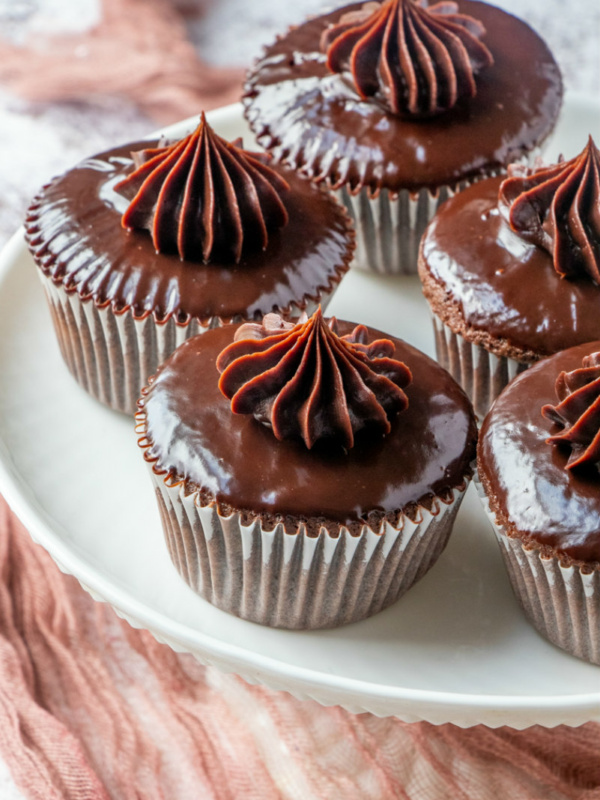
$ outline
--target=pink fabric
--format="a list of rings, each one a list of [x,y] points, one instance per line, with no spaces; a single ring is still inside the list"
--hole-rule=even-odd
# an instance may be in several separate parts
[[[71,577],[63,576],[42,549],[34,544],[4,502],[0,501],[0,754],[26,798],[80,800],[89,798],[238,800],[326,800],[434,800],[441,798],[484,800],[590,800],[600,798],[600,725],[590,724],[577,728],[513,730],[410,724],[294,700],[289,695],[247,685],[243,680],[200,665],[190,656],[177,654],[155,641],[149,633],[132,629],[107,606],[93,601]]]
[[[243,70],[216,68],[201,62],[188,38],[181,14],[169,0],[102,0],[101,22],[86,34],[48,37],[21,45],[13,45],[0,37],[0,83],[28,100],[39,101],[79,101],[112,96],[125,97],[157,121],[165,124],[239,99]]]

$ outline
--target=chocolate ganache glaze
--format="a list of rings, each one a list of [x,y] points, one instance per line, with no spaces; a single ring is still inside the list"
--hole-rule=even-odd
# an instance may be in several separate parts
[[[321,47],[327,54],[327,67],[334,72],[350,74],[353,85],[361,98],[375,97],[393,114],[416,116],[431,116],[452,108],[461,97],[473,97],[476,93],[475,73],[494,62],[490,52],[479,39],[485,32],[483,26],[471,17],[457,13],[457,3],[444,1],[427,8],[414,0],[387,0],[383,3],[366,3],[363,9],[342,16],[339,22],[322,32]]]
[[[547,440],[559,432],[559,427],[550,419],[540,413],[543,406],[555,404],[555,381],[561,372],[571,372],[581,367],[583,359],[600,350],[600,340],[557,353],[535,365],[512,381],[496,401],[482,426],[478,451],[479,474],[498,521],[507,528],[508,534],[540,547],[543,553],[557,553],[564,563],[594,564],[600,561],[600,475],[595,466],[567,469],[571,448],[549,445]]]
[[[556,381],[556,393],[560,403],[553,405],[549,404],[542,408],[542,414],[564,430],[548,438],[548,443],[569,447],[570,454],[565,468],[572,469],[585,465],[598,465],[600,461],[600,352],[596,352],[583,358],[581,366],[569,372],[561,372]]]
[[[77,291],[84,300],[92,297],[98,305],[111,304],[117,312],[131,307],[136,318],[152,314],[159,322],[174,314],[182,323],[193,317],[203,321],[215,316],[230,319],[238,315],[249,318],[275,310],[286,310],[294,303],[303,308],[309,297],[317,300],[321,289],[331,289],[347,270],[352,256],[353,238],[349,220],[343,208],[325,193],[283,167],[273,167],[291,188],[280,195],[290,222],[285,227],[270,232],[267,250],[244,251],[238,263],[232,258],[212,257],[209,264],[181,259],[177,253],[157,253],[151,238],[145,230],[125,230],[120,220],[128,205],[128,200],[114,188],[135,169],[130,152],[155,147],[159,143],[143,141],[110,150],[84,161],[43,188],[31,205],[26,221],[26,237],[35,261],[47,275],[70,291]]]
[[[435,311],[452,329],[474,341],[479,333],[491,336],[488,348],[502,356],[507,345],[518,351],[510,356],[529,362],[573,346],[600,338],[600,288],[585,274],[563,280],[554,268],[552,256],[544,249],[524,239],[512,230],[500,211],[497,199],[502,178],[491,178],[477,183],[444,203],[427,229],[421,244],[420,270],[425,292]]]
[[[367,327],[357,325],[349,335],[339,337],[336,317],[325,322],[320,306],[309,320],[305,315],[297,324],[287,323],[275,314],[276,320],[267,319],[265,323],[248,323],[237,330],[233,342],[219,355],[216,364],[221,375],[219,386],[224,395],[231,400],[231,411],[237,414],[249,414],[270,427],[277,439],[300,437],[309,449],[320,439],[335,440],[344,448],[353,448],[355,433],[368,426],[374,436],[388,434],[391,429],[390,417],[404,410],[408,403],[404,388],[410,383],[411,373],[407,366],[393,358],[395,346],[390,339],[378,339],[369,343]]]
[[[268,244],[268,231],[288,224],[288,213],[279,195],[290,188],[281,175],[264,163],[264,156],[254,155],[241,149],[241,140],[231,144],[215,134],[202,113],[199,125],[195,131],[172,145],[142,151],[132,154],[138,168],[115,186],[116,191],[132,199],[121,221],[126,229],[140,228],[150,231],[155,249],[160,252],[178,252],[181,259],[210,261],[214,255],[239,263],[243,247],[251,246],[265,250]]]
[[[517,160],[545,139],[553,127],[562,103],[561,73],[545,43],[523,22],[493,6],[474,0],[459,0],[458,12],[477,19],[486,30],[485,43],[495,62],[477,75],[477,95],[461,99],[453,108],[433,118],[402,118],[387,111],[380,103],[361,98],[342,75],[331,72],[319,44],[324,31],[348,13],[361,10],[363,3],[349,5],[295,27],[265,50],[248,77],[244,99],[246,116],[258,139],[278,159],[318,179],[327,179],[335,186],[386,188],[393,192],[404,188],[416,191],[423,187],[453,186],[466,179],[473,179]]]
[[[561,277],[574,277],[587,274],[595,283],[600,284],[600,154],[591,137],[581,154],[568,161],[561,160],[557,165],[532,169],[521,165],[509,166],[509,176],[500,187],[501,208],[505,213],[513,230],[525,239],[544,248],[552,255],[554,267]]]
[[[145,427],[145,458],[177,480],[185,480],[187,490],[201,489],[222,505],[263,515],[294,515],[346,524],[352,529],[375,514],[395,517],[402,509],[415,514],[418,502],[427,505],[433,494],[440,495],[461,484],[470,471],[477,434],[473,413],[465,394],[440,366],[406,343],[368,328],[369,341],[389,337],[395,346],[395,357],[409,365],[414,379],[406,389],[408,408],[392,420],[390,434],[373,436],[366,429],[357,433],[352,450],[321,439],[309,450],[301,439],[277,440],[270,429],[249,415],[232,414],[229,401],[219,389],[216,359],[232,341],[239,325],[213,329],[184,343],[164,364],[143,397],[140,405]],[[340,335],[351,335],[356,325],[338,320]]]

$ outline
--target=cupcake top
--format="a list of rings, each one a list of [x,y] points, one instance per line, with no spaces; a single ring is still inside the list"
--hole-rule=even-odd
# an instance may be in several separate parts
[[[347,449],[354,446],[356,434],[365,428],[376,434],[387,435],[391,430],[390,417],[406,409],[408,402],[404,389],[412,379],[410,371],[403,363],[392,358],[396,346],[388,339],[378,339],[369,343],[367,327],[358,326],[349,334],[340,337],[336,318],[325,322],[320,306],[310,320],[302,317],[298,324],[287,323],[277,315],[268,315],[262,323],[244,325],[235,333],[234,342],[219,355],[216,364],[221,376],[218,387],[231,402],[232,413],[249,413],[272,429],[276,439],[301,438],[309,450],[318,442],[336,443]]]
[[[115,190],[132,199],[121,220],[127,230],[140,229],[149,230],[156,252],[178,253],[181,260],[209,262],[216,260],[238,264],[244,251],[266,250],[269,242],[269,233],[286,225],[290,220],[282,198],[290,189],[289,183],[260,157],[243,150],[241,140],[231,144],[215,134],[209,126],[203,112],[198,129],[172,145],[146,150],[133,154],[137,168],[115,186]]]
[[[557,555],[563,563],[591,566],[600,563],[600,452],[596,440],[600,433],[599,399],[600,395],[600,341],[595,341],[559,353],[536,364],[518,377],[502,392],[483,423],[478,450],[479,474],[498,522],[506,527],[508,535],[517,536],[527,544],[539,548],[542,555]]]
[[[434,303],[436,293],[444,294],[445,302],[436,306],[436,311],[452,329],[471,338],[479,331],[493,338],[485,345],[498,354],[531,361],[575,345],[600,338],[600,318],[597,312],[600,300],[600,155],[591,138],[583,152],[574,158],[549,167],[528,168],[521,166],[510,168],[508,179],[493,178],[479,182],[444,203],[426,231],[421,244],[420,269],[427,295]]]
[[[345,321],[324,321],[319,312],[294,326],[268,317],[264,325],[228,326],[212,330],[183,344],[164,364],[143,394],[138,417],[144,434],[140,443],[154,469],[184,483],[187,491],[200,490],[203,499],[265,517],[314,519],[334,532],[343,524],[356,533],[365,522],[378,531],[384,518],[395,522],[402,511],[417,517],[419,506],[430,506],[434,495],[450,498],[451,489],[462,485],[471,468],[477,432],[471,406],[461,389],[441,367],[405,342]]]
[[[425,5],[412,0],[388,0],[349,5],[295,27],[265,50],[248,77],[244,100],[246,116],[260,143],[276,157],[315,178],[357,191],[363,186],[394,191],[453,185],[505,166],[543,141],[554,125],[561,104],[562,86],[559,69],[544,42],[523,22],[493,6],[473,0]]]
[[[232,144],[214,134],[203,115],[196,131],[174,143],[140,142],[116,148],[88,159],[44,187],[32,203],[26,221],[26,236],[34,258],[48,276],[85,300],[92,298],[99,305],[111,305],[117,313],[129,309],[140,319],[152,314],[158,322],[175,315],[178,321],[243,318],[252,318],[277,310],[303,309],[309,300],[318,300],[321,293],[332,290],[347,270],[353,253],[353,234],[345,211],[333,198],[283,167],[270,165],[268,156],[243,150],[239,141]]]
[[[476,93],[475,74],[493,63],[493,56],[480,39],[485,33],[483,25],[472,17],[459,13],[455,2],[442,2],[429,7],[409,0],[388,0],[382,3],[367,2],[358,10],[349,12],[324,30],[321,39],[321,49],[327,54],[327,66],[331,71],[349,76],[351,85],[362,99],[372,98],[393,114],[409,117],[432,116],[451,109],[464,97],[473,97]]]
[[[562,372],[558,375],[555,386],[557,401],[555,405],[549,404],[542,408],[542,414],[558,426],[562,430],[547,439],[548,443],[560,445],[569,450],[569,457],[564,469],[571,470],[584,466],[597,467],[600,463],[600,352],[596,351],[590,355],[584,356],[580,366],[569,372]]]
[[[511,227],[521,238],[543,248],[551,255],[555,271],[563,278],[589,277],[596,285],[600,284],[600,153],[591,136],[582,153],[566,162],[562,159],[555,165],[533,169],[518,164],[509,169],[509,177],[500,187],[500,207]]]

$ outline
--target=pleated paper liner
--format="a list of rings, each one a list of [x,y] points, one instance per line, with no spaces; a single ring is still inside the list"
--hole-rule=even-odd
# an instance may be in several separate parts
[[[435,337],[436,359],[452,376],[464,390],[472,403],[480,424],[496,398],[512,379],[529,367],[529,363],[520,362],[503,356],[497,356],[481,346],[467,340],[462,336],[454,332],[436,316],[432,315]]]
[[[409,275],[417,274],[417,263],[420,240],[428,224],[441,204],[456,192],[448,187],[441,187],[435,194],[425,188],[415,193],[403,190],[395,194],[383,188],[374,196],[369,188],[363,187],[356,193],[351,193],[345,186],[335,192],[337,197],[345,206],[354,224],[356,232],[356,251],[352,266],[380,274]],[[471,182],[463,182],[458,190],[464,189]]]
[[[504,526],[499,524],[480,483],[476,481],[477,489],[493,528],[515,594],[527,618],[540,634],[560,648],[581,659],[600,666],[600,566],[588,569],[563,565],[558,558],[543,555],[538,547],[527,545],[517,538],[508,535]]]
[[[397,275],[416,275],[420,242],[427,226],[441,205],[448,199],[476,182],[505,173],[505,169],[497,168],[474,178],[461,181],[452,186],[441,186],[435,189],[423,188],[415,192],[404,189],[394,192],[383,188],[375,192],[369,187],[363,186],[357,191],[352,191],[345,185],[340,188],[331,187],[337,198],[346,208],[354,224],[356,232],[356,251],[352,266],[380,274]],[[520,160],[524,163],[533,163],[540,153],[539,147]]]

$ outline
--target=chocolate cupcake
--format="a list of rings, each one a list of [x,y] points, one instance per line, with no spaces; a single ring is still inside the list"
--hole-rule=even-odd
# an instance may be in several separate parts
[[[240,141],[230,144],[214,133],[203,116],[196,131],[173,144],[144,142],[122,146],[88,159],[44,187],[30,206],[26,221],[26,238],[44,285],[63,358],[79,383],[96,398],[115,409],[133,414],[142,385],[179,343],[199,333],[232,320],[255,320],[276,309],[290,318],[326,302],[349,267],[355,241],[347,213],[335,199],[288,169],[269,164],[269,157],[242,150]]]
[[[476,180],[504,172],[508,164],[534,153],[554,127],[562,101],[561,73],[545,43],[526,24],[496,7],[473,0],[428,5],[409,0],[389,0],[348,5],[295,27],[267,48],[248,75],[244,96],[245,114],[260,143],[278,160],[337,190],[357,225],[357,266],[383,273],[416,273],[419,239],[438,206],[448,197]]]
[[[502,182],[499,178],[482,181],[446,202],[428,227],[421,245],[419,271],[425,295],[433,313],[438,361],[446,367],[471,397],[477,414],[483,419],[495,397],[514,376],[540,359],[564,349],[600,338],[600,155],[591,138],[581,155],[550,167],[534,169],[519,166],[509,169],[510,177]]]
[[[574,655],[600,666],[600,340],[566,350],[542,361],[520,376],[502,392],[482,425],[478,451],[478,470],[488,510],[515,593],[529,620],[543,636]]]
[[[332,319],[326,322],[319,311],[293,325],[272,314],[262,322],[220,327],[186,342],[168,359],[143,392],[137,417],[139,442],[151,471],[171,559],[184,579],[200,595],[223,610],[264,625],[294,629],[331,627],[363,619],[391,605],[434,564],[445,546],[471,474],[477,431],[469,400],[445,370],[410,345],[366,327]]]

